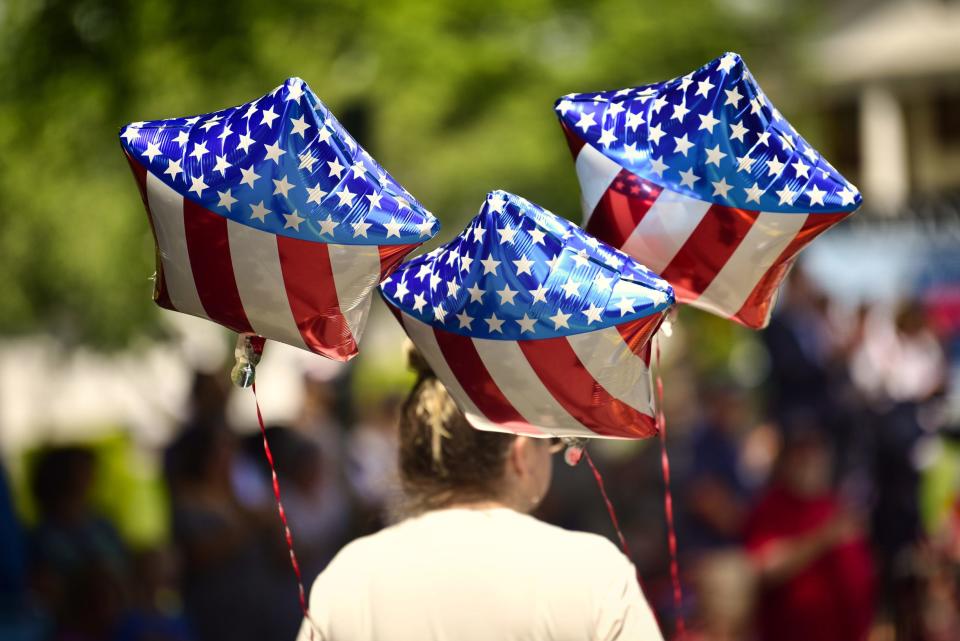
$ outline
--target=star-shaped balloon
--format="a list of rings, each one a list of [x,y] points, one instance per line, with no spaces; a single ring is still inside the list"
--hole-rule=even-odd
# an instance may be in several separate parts
[[[801,249],[810,241],[860,207],[860,193],[796,132],[770,103],[737,53],[728,53],[683,77],[641,87],[585,94],[572,94],[558,100],[555,108],[575,159],[587,231],[645,263],[674,286],[677,299],[757,329],[767,324],[778,285]]]
[[[675,298],[670,286],[637,261],[597,240],[575,225],[514,194],[495,190],[463,232],[449,243],[405,263],[381,285],[381,293],[404,329],[475,428],[543,436],[638,438],[656,434],[649,371],[649,342]]]
[[[157,248],[156,302],[163,307],[215,321],[235,331],[281,341],[341,361],[355,356],[375,287],[413,249],[436,233],[439,223],[360,146],[302,80],[293,77],[268,94],[250,103],[199,116],[133,123],[121,129],[121,142],[146,205]]]

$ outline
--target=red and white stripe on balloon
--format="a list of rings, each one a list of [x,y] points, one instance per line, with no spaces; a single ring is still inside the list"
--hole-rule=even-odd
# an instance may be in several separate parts
[[[157,246],[156,302],[165,308],[209,319],[233,330],[287,343],[340,361],[356,355],[375,287],[409,252],[438,231],[437,221],[357,143],[301,78],[290,78],[271,92],[246,104],[199,116],[133,123],[123,128],[120,137],[148,213]]]
[[[489,195],[478,216],[451,242],[405,263],[383,282],[380,292],[404,329],[474,428],[539,436],[642,438],[656,434],[650,370],[650,341],[675,298],[669,285],[627,255],[604,245],[575,225],[513,194],[496,190]]]
[[[778,287],[800,251],[817,236],[846,217],[848,213],[803,214],[768,212],[730,207],[693,198],[639,177],[610,160],[590,145],[580,142],[576,158],[576,168],[582,191],[582,203],[585,213],[584,227],[590,233],[630,255],[637,257],[671,284],[679,301],[734,320],[751,328],[763,328],[768,322]]]
[[[212,320],[239,333],[253,333],[308,350],[336,360],[346,360],[355,355],[375,288],[416,245],[346,245],[315,242],[259,230],[208,210],[173,190],[135,160],[128,157],[149,216],[157,247],[156,302],[164,308]]]
[[[536,340],[512,341],[471,337],[431,326],[408,314],[397,312],[403,327],[473,426],[478,429],[539,436],[642,438],[657,434],[650,373],[650,338],[660,324],[660,315],[587,333]]]
[[[817,236],[854,211],[860,204],[859,192],[801,137],[768,100],[739,56],[730,52],[684,76],[660,83],[621,90],[569,95],[557,101],[556,110],[575,161],[587,231],[644,263],[673,286],[678,300],[757,329],[767,324],[778,286],[801,250]]]

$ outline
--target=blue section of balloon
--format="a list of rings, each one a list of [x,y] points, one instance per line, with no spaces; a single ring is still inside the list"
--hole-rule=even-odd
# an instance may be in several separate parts
[[[405,263],[381,285],[381,292],[389,304],[432,326],[470,337],[506,340],[542,339],[593,331],[665,311],[675,302],[671,285],[627,255],[597,240],[578,226],[518,196],[502,191],[490,192],[478,215],[451,242]]]
[[[787,213],[848,212],[857,209],[862,201],[859,192],[794,130],[767,98],[738,54],[729,52],[689,74],[668,81],[625,89],[568,95],[558,100],[555,109],[566,128],[632,173],[690,197],[737,208]]]
[[[250,103],[199,116],[132,123],[120,130],[125,150],[171,188],[209,210],[244,225],[272,233],[311,241],[343,244],[394,245],[425,242],[439,230],[439,222],[355,141],[301,78],[290,78],[275,90]]]

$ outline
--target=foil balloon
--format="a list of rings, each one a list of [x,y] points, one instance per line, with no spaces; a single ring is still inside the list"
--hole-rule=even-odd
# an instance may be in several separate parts
[[[133,123],[121,129],[121,143],[139,187],[156,241],[157,259],[154,299],[161,307],[213,320],[239,333],[281,341],[341,361],[355,356],[375,287],[413,249],[436,233],[439,223],[358,144],[302,80],[293,78],[251,103],[195,117]]]
[[[595,239],[575,225],[515,195],[498,190],[489,194],[477,217],[451,242],[404,264],[381,284],[381,293],[408,334],[474,428],[539,436],[641,438],[656,434],[649,371],[649,342],[675,298],[669,285],[633,259]]]
[[[685,76],[664,82],[633,88],[586,94],[572,94],[558,100],[555,108],[575,159],[587,231],[638,259],[671,283],[679,300],[756,329],[767,325],[778,286],[803,246],[860,207],[860,193],[796,132],[770,103],[737,53],[728,53]]]

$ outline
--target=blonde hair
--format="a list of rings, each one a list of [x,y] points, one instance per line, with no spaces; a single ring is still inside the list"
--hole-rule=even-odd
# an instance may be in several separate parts
[[[409,503],[407,511],[420,512],[438,508],[454,502],[493,499],[500,494],[507,452],[514,439],[513,435],[477,430],[471,426],[446,389],[417,350],[409,343],[407,350],[409,366],[417,373],[418,378],[403,406],[400,421],[400,468],[402,484]]]

